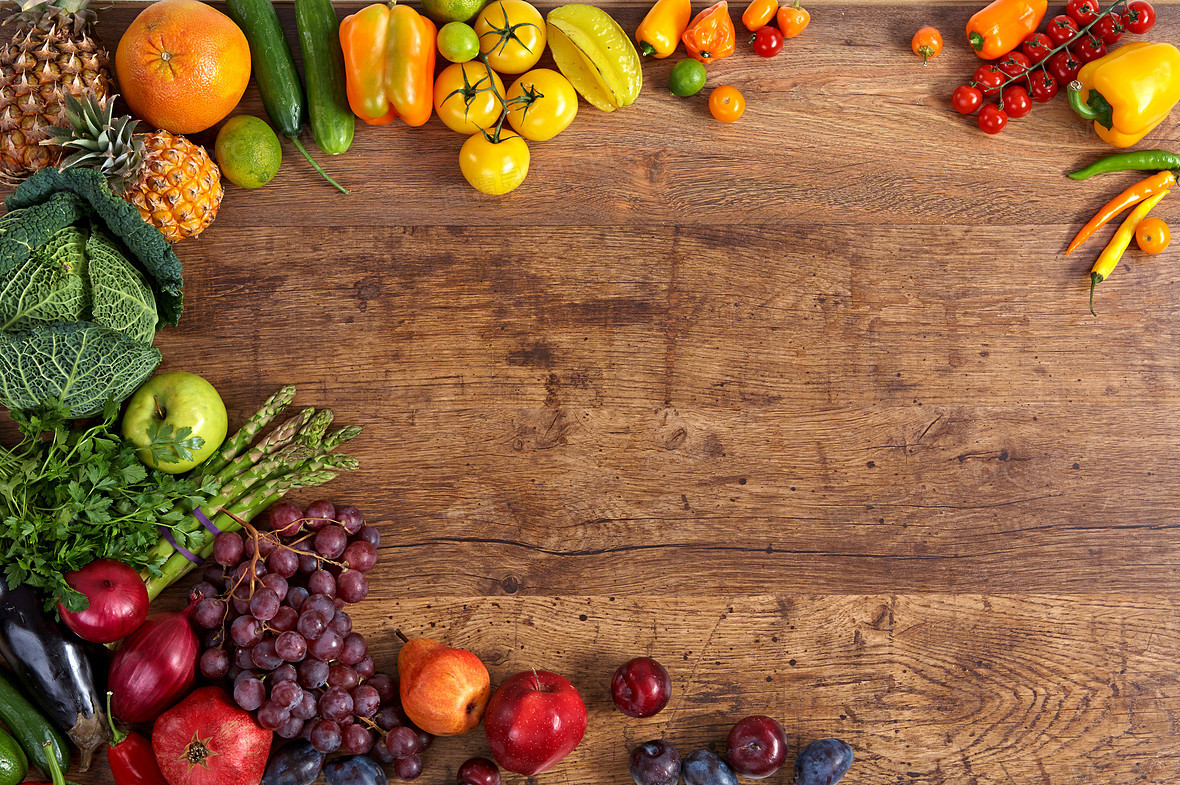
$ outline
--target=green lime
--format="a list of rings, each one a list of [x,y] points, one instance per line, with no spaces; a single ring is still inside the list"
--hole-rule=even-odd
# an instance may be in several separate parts
[[[265,121],[253,116],[241,115],[232,118],[225,123],[218,134],[215,144],[215,155],[225,177],[231,182],[243,188],[252,189],[266,185],[275,175],[281,166],[282,150],[277,135]]]
[[[695,95],[704,87],[706,80],[706,70],[704,64],[694,58],[686,58],[679,61],[673,68],[670,75],[670,90],[675,95],[683,97]]]
[[[489,0],[422,0],[422,12],[436,23],[440,25],[450,22],[466,22],[472,19],[482,10]]]
[[[480,49],[478,36],[472,27],[462,22],[449,22],[441,27],[438,32],[437,41],[438,50],[443,57],[454,63],[461,63],[469,61],[477,56]]]

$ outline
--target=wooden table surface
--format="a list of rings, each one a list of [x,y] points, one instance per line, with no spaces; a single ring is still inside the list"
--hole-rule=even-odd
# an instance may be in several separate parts
[[[583,103],[571,129],[533,147],[529,179],[512,195],[486,198],[466,186],[456,164],[461,139],[434,119],[422,129],[360,127],[348,154],[320,160],[353,194],[336,194],[285,143],[283,168],[271,185],[251,193],[229,185],[218,220],[198,239],[182,243],[186,309],[180,325],[157,336],[166,369],[200,372],[223,393],[234,426],[284,382],[298,385],[298,404],[325,406],[366,430],[349,448],[363,468],[312,495],[360,506],[384,535],[371,593],[353,616],[386,669],[396,662],[395,628],[475,651],[497,681],[517,670],[544,667],[572,678],[591,710],[584,744],[539,783],[626,783],[629,747],[662,735],[685,753],[702,746],[722,751],[729,726],[751,712],[779,717],[795,750],[818,737],[840,736],[856,750],[847,783],[1167,783],[1180,765],[1180,573],[1180,362],[1177,252],[1151,258],[1131,250],[1087,312],[1087,274],[1110,229],[1068,258],[1063,250],[1081,223],[1136,175],[1069,181],[1065,173],[1110,151],[1060,98],[990,138],[949,107],[949,93],[978,66],[960,32],[978,3],[926,5],[811,1],[812,25],[771,61],[740,53],[711,67],[705,94],[678,100],[665,89],[674,59],[645,63],[645,86],[635,105],[608,115]],[[616,665],[641,654],[663,661],[675,681],[671,706],[651,720],[630,720],[611,708],[607,684]],[[427,754],[423,783],[451,783],[460,761],[488,750],[482,731],[438,742]],[[746,93],[747,115],[731,126],[708,117],[706,91],[725,82]],[[926,23],[944,31],[948,49],[925,67],[908,51],[911,33]],[[112,47],[142,3],[103,9],[99,35]],[[1150,41],[1180,39],[1180,7],[1163,5]],[[1141,146],[1180,149],[1176,115]],[[647,6],[611,4],[624,29],[633,31]],[[253,85],[238,112],[263,114]],[[78,783],[110,783],[104,762]],[[1180,220],[1178,205],[1165,199],[1155,213]]]

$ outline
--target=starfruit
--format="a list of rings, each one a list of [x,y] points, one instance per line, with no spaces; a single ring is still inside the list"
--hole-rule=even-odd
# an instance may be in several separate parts
[[[608,112],[634,103],[642,85],[642,64],[636,48],[619,24],[605,11],[597,7],[583,4],[571,4],[557,7],[547,15],[548,42],[556,65],[586,101],[597,108]]]

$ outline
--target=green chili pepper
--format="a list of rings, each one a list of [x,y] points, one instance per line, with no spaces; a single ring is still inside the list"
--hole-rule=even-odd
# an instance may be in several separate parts
[[[1180,173],[1180,155],[1161,150],[1142,150],[1140,151],[1129,151],[1112,154],[1068,175],[1071,179],[1082,180],[1098,174],[1135,170],[1150,171],[1172,170]]]

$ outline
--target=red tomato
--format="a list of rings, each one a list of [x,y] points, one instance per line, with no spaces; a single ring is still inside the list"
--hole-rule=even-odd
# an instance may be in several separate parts
[[[1045,103],[1051,101],[1056,95],[1058,91],[1058,84],[1056,79],[1052,75],[1042,70],[1031,76],[1031,96],[1036,102]]]
[[[977,122],[980,129],[989,134],[996,134],[1003,130],[1007,122],[1007,117],[1005,112],[994,104],[988,104],[981,109],[977,118]]]
[[[1082,27],[1097,18],[1100,8],[1097,0],[1068,0],[1066,7],[1066,13],[1072,18]]]
[[[1012,118],[1020,118],[1026,116],[1031,111],[1032,101],[1024,86],[1012,85],[1003,90],[1001,99],[1006,115]]]
[[[1104,56],[1107,52],[1107,45],[1102,39],[1092,34],[1087,33],[1074,43],[1070,50],[1075,59],[1082,64],[1090,62]]]
[[[784,36],[775,26],[763,26],[751,38],[753,51],[760,56],[766,58],[774,57],[782,51]]]
[[[1009,79],[1009,83],[1028,84],[1027,78],[1021,79],[1026,76],[1031,64],[1030,60],[1027,56],[1020,52],[1012,51],[999,60],[997,64],[1000,69],[1006,74]]]
[[[1154,26],[1156,19],[1156,13],[1152,5],[1145,0],[1133,0],[1127,6],[1122,16],[1122,21],[1126,30],[1136,35],[1141,35],[1151,30]]]
[[[1046,34],[1055,47],[1062,45],[1072,40],[1077,33],[1079,28],[1076,22],[1070,17],[1063,14],[1054,17],[1047,23]]]
[[[1007,75],[995,64],[985,64],[978,67],[973,76],[973,84],[979,88],[984,96],[991,97],[999,94],[1000,86],[1007,80]]]
[[[1114,12],[1110,12],[1095,22],[1090,31],[1091,34],[1101,39],[1108,45],[1116,43],[1122,36],[1126,29],[1120,16]]]
[[[955,111],[961,114],[971,114],[982,104],[982,93],[978,88],[965,84],[957,87],[953,92],[951,102]]]
[[[1021,46],[1021,51],[1029,60],[1031,64],[1038,64],[1045,58],[1054,47],[1048,36],[1043,33],[1038,32],[1032,34],[1025,39]]]
[[[1074,80],[1082,64],[1075,59],[1069,51],[1065,50],[1053,55],[1046,63],[1046,70],[1057,80],[1058,84],[1067,84]]]

